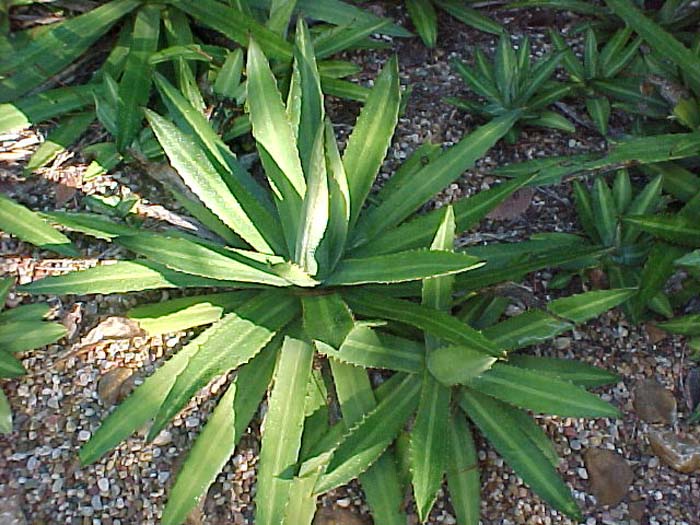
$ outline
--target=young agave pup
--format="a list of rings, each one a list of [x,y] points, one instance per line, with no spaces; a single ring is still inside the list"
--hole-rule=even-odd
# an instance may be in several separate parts
[[[170,161],[191,194],[188,210],[217,235],[204,238],[178,233],[152,233],[112,222],[90,214],[51,213],[51,218],[71,229],[110,240],[143,257],[31,283],[24,289],[36,293],[112,293],[161,288],[216,287],[226,292],[177,299],[134,309],[130,314],[151,334],[214,323],[168,360],[107,418],[79,454],[84,464],[93,462],[150,421],[149,440],[155,437],[210,380],[233,372],[230,383],[193,446],[170,493],[161,523],[181,524],[230,457],[268,389],[255,498],[257,525],[308,524],[313,520],[318,495],[359,477],[376,524],[406,524],[400,479],[391,445],[417,410],[413,439],[414,486],[422,519],[426,517],[440,485],[445,467],[445,436],[454,435],[453,451],[466,458],[471,452],[465,416],[450,419],[451,395],[481,427],[492,430],[494,442],[525,478],[556,507],[577,516],[576,506],[549,463],[536,463],[542,441],[536,429],[519,421],[507,437],[493,416],[499,391],[522,394],[537,411],[552,406],[569,415],[613,416],[616,410],[562,379],[570,370],[531,373],[502,363],[508,350],[571,328],[571,323],[615,305],[623,291],[581,300],[551,315],[536,311],[523,325],[499,329],[497,342],[450,314],[451,291],[443,277],[483,271],[481,256],[451,251],[453,231],[467,229],[527,180],[507,183],[446,208],[407,220],[436,193],[455,180],[510,129],[519,112],[508,113],[479,128],[425,166],[412,161],[379,191],[371,207],[364,204],[389,146],[397,122],[400,99],[397,60],[392,58],[378,76],[341,157],[331,125],[326,118],[317,68],[307,29],[301,21],[297,27],[293,76],[285,105],[267,60],[255,42],[250,43],[247,60],[247,106],[260,157],[271,191],[264,190],[242,167],[207,122],[164,77],[156,82],[173,122],[149,110],[147,118]],[[555,255],[551,242],[514,251],[496,251],[493,274],[476,274],[481,283],[512,279],[557,260],[571,260],[596,251],[588,245],[560,244]],[[456,498],[478,496],[473,478],[466,480],[460,471],[454,479]],[[378,389],[373,391],[366,367],[397,371]],[[329,426],[328,397],[336,397],[344,419]],[[428,344],[406,336],[425,330]],[[475,524],[473,512],[459,520]],[[446,385],[469,383],[468,389]]]

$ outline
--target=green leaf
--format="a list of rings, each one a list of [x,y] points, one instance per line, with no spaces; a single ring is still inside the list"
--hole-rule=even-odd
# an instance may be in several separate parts
[[[488,17],[482,14],[476,9],[466,7],[463,2],[456,0],[436,0],[435,2],[439,7],[458,20],[467,25],[481,31],[497,35],[504,31],[502,26]]]
[[[430,0],[406,0],[406,7],[412,22],[425,45],[430,48],[434,47],[436,43],[438,31],[437,22],[437,14]]]
[[[518,354],[514,354],[508,357],[509,363],[515,366],[558,378],[580,386],[590,388],[602,386],[618,382],[620,378],[615,374],[606,370],[589,365],[579,361],[568,359],[562,359]]]
[[[187,239],[146,232],[143,232],[132,236],[115,238],[115,242],[137,253],[175,270],[211,279],[257,283],[275,286],[290,286],[291,282],[279,275],[271,264],[251,258],[252,253],[234,249],[217,251]]]
[[[623,218],[623,222],[628,225],[636,227],[643,231],[650,233],[659,238],[670,242],[693,247],[700,246],[700,228],[693,222],[679,215],[671,216],[658,215],[654,216],[628,216]]]
[[[356,229],[352,247],[356,247],[373,239],[386,230],[400,223],[436,193],[455,180],[466,170],[472,167],[476,161],[481,157],[510,129],[520,115],[519,110],[497,118],[474,131],[421,170],[414,176],[415,183],[403,187],[386,199],[382,199],[380,190],[381,204],[366,214]],[[457,211],[456,216],[461,215]]]
[[[689,336],[696,336],[700,335],[700,314],[691,314],[688,315],[677,317],[669,321],[666,321],[658,324],[659,327],[671,333]]]
[[[521,254],[517,257],[500,258],[491,260],[486,256],[487,263],[481,268],[457,276],[456,280],[458,289],[465,291],[479,290],[487,286],[505,281],[518,281],[528,273],[549,267],[558,267],[587,257],[598,257],[607,252],[595,246],[585,245],[570,245],[565,247],[555,246],[548,250],[544,251]],[[473,255],[479,256],[481,251],[476,248],[465,250]],[[512,248],[514,244],[508,244],[507,248]]]
[[[512,317],[483,329],[483,334],[501,348],[507,351],[519,349],[548,340],[560,334],[572,329],[574,325],[552,316],[540,310],[530,310],[519,315]]]
[[[286,37],[291,17],[297,2],[296,0],[272,0],[271,3],[269,15],[266,25],[269,29],[283,37]]]
[[[463,384],[480,375],[492,367],[496,361],[495,357],[490,356],[466,346],[445,346],[434,349],[427,354],[427,367],[431,374],[441,383],[448,386]]]
[[[292,46],[277,34],[265,27],[243,11],[228,6],[215,0],[178,0],[177,8],[185,12],[205,25],[220,32],[240,45],[244,47],[248,46],[250,36],[254,39],[265,53],[273,57],[288,60],[292,58]]]
[[[33,154],[27,163],[25,169],[25,173],[30,173],[44,166],[57,157],[60,153],[65,151],[70,146],[82,135],[94,120],[95,117],[93,112],[88,112],[65,117],[52,132],[48,135],[46,139]]]
[[[329,189],[326,169],[325,142],[324,138],[325,132],[324,126],[319,126],[316,134],[316,138],[309,165],[307,190],[304,199],[301,217],[299,223],[299,231],[296,236],[297,242],[295,260],[306,272],[313,276],[317,274],[327,258],[319,248],[327,228],[329,217]]]
[[[355,24],[363,25],[369,22],[375,22],[379,20],[390,21],[372,14],[370,11],[356,6],[349,3],[337,0],[324,0],[320,2],[317,0],[298,0],[297,4],[297,8],[299,12],[313,19],[322,21],[339,26],[351,26]],[[394,24],[387,24],[380,33],[400,37],[409,37],[413,35],[401,26]]]
[[[366,255],[377,255],[427,246],[444,217],[447,208],[440,208],[415,217],[395,228],[391,229],[365,244],[352,251],[353,256]],[[494,186],[488,190],[482,191],[472,196],[461,199],[452,205],[455,219],[455,231],[460,232],[468,230],[516,191],[525,185],[533,176],[526,176]],[[383,187],[389,187],[389,183]],[[394,180],[395,174],[390,181]]]
[[[654,213],[660,201],[662,189],[666,177],[665,173],[663,176],[659,175],[649,182],[630,204],[626,211],[626,215],[644,215]],[[634,243],[639,237],[641,233],[639,229],[627,223],[625,228],[623,228],[621,242],[628,245]]]
[[[121,18],[141,4],[138,0],[115,0],[90,10],[82,14],[55,25],[35,38],[25,47],[5,59],[0,67],[0,74],[4,77],[0,84],[0,101],[4,102],[15,99],[46,82],[73,62],[85,52]]]
[[[425,522],[436,499],[442,483],[444,474],[448,463],[449,421],[451,390],[438,382],[431,374],[425,372],[422,379],[421,394],[417,410],[416,417],[410,436],[410,457],[413,489],[420,521]],[[434,355],[439,349],[432,351],[428,354],[429,358]]]
[[[153,439],[164,427],[170,419],[182,409],[194,394],[212,379],[238,367],[249,361],[272,339],[276,332],[292,320],[299,312],[296,298],[271,291],[262,293],[227,315],[203,333],[201,337],[206,334],[195,354],[190,357],[185,367],[181,370],[167,396],[160,407],[149,433],[149,439]]]
[[[19,287],[17,290],[34,294],[52,294],[56,295],[71,294],[98,294],[121,293],[163,288],[239,286],[235,283],[203,278],[170,270],[163,266],[148,262],[121,261],[111,264],[105,264],[100,266],[79,271],[74,271],[64,275],[47,277]]]
[[[10,405],[8,400],[1,388],[0,390],[0,434],[8,434],[12,432],[12,414]]]
[[[357,324],[349,333],[337,350],[330,345],[320,341],[314,341],[318,352],[341,362],[365,368],[378,368],[410,373],[418,373],[425,369],[424,358],[424,346],[414,341],[386,334],[373,329],[369,325]]]
[[[138,322],[140,328],[152,336],[184,330],[218,321],[224,313],[229,312],[251,298],[254,291],[237,291],[233,292],[184,297],[147,305],[138,306],[127,311],[127,317]]]
[[[325,31],[315,38],[314,43],[317,58],[322,59],[350,48],[365,47],[376,47],[377,41],[367,38],[371,35],[380,32],[387,24],[387,20],[379,20],[360,25],[355,25],[348,27],[340,27],[329,29]]]
[[[454,345],[465,346],[491,356],[500,356],[501,352],[494,344],[480,333],[447,313],[443,312],[404,300],[391,298],[364,290],[360,291],[349,290],[344,293],[344,297],[353,311],[370,317],[394,320],[416,327],[436,337]]]
[[[548,459],[520,428],[518,422],[512,419],[502,403],[470,389],[462,389],[459,404],[498,452],[524,481],[541,497],[555,508],[580,521],[582,515],[568,488],[562,481]]]
[[[241,76],[244,60],[241,48],[237,48],[227,54],[225,61],[218,73],[213,88],[214,92],[220,96],[233,99],[237,98],[240,85],[241,85]]]
[[[565,381],[549,376],[544,382],[541,375],[536,372],[503,364],[496,364],[485,373],[470,380],[469,385],[480,392],[515,406],[537,412],[570,417],[618,417],[619,413],[616,408],[581,388]]]
[[[516,421],[519,429],[530,439],[549,461],[554,468],[558,467],[561,461],[550,439],[529,413],[505,404],[501,404],[502,410],[508,413],[512,420]]]
[[[350,192],[346,172],[340,156],[332,125],[328,119],[325,123],[325,135],[326,159],[330,205],[326,239],[328,254],[328,271],[332,272],[343,255],[347,238],[350,220]]]
[[[8,309],[0,313],[0,322],[15,321],[35,321],[43,319],[47,317],[51,310],[51,305],[44,303],[37,303],[33,304],[27,304]],[[9,283],[13,283],[11,279]]]
[[[420,384],[409,376],[402,381],[391,393],[378,404],[376,408],[350,429],[335,448],[332,460],[326,472],[319,481],[316,487],[316,493],[321,494],[348,482],[364,472],[376,461],[396,437],[408,418],[415,410],[419,400]]]
[[[585,35],[584,50],[584,69],[586,77],[590,79],[598,77],[598,65],[599,61],[598,46],[596,36],[594,30],[590,28],[588,28]]]
[[[700,94],[700,58],[665,30],[648,18],[628,0],[606,0],[606,4],[615,14],[619,16],[643,38],[649,43],[656,53],[674,62],[680,69],[686,73],[691,87],[696,94]]]
[[[304,405],[307,385],[312,368],[313,348],[305,342],[287,337],[284,342],[273,379],[273,387],[268,404],[268,410],[265,417],[258,472],[257,490],[255,498],[256,508],[256,523],[272,525],[280,524],[289,497],[295,468],[300,450],[304,419]]]
[[[485,98],[491,102],[499,105],[503,104],[502,96],[498,89],[494,75],[490,65],[484,64],[484,71],[478,71],[469,67],[460,60],[454,60],[451,65],[471,90]],[[456,103],[450,98],[451,103]],[[481,56],[482,55],[477,55],[477,59]]]
[[[21,362],[10,353],[4,350],[4,348],[0,350],[0,377],[5,378],[9,378],[18,377],[24,375],[26,371]]]
[[[454,281],[453,277],[449,275],[438,277],[431,277],[423,279],[422,286],[422,304],[438,310],[449,311],[452,303],[452,297]],[[443,219],[439,226],[431,245],[431,250],[442,250],[453,252],[456,230],[454,211],[452,206],[447,206],[445,210]],[[431,341],[431,338],[426,337],[426,345],[429,350],[437,346],[437,341]]]
[[[23,98],[17,101],[0,104],[0,133],[9,133],[26,128],[32,125],[93,104],[93,96],[94,84],[80,86],[54,89]]]
[[[528,125],[540,126],[543,127],[560,130],[570,133],[574,133],[576,130],[574,125],[567,119],[563,116],[553,111],[543,110],[539,112],[539,113],[537,118],[526,121]]]
[[[607,246],[612,246],[616,238],[618,225],[617,212],[611,190],[602,178],[599,177],[595,180],[592,192],[592,203],[595,225],[603,244]]]
[[[258,145],[265,170],[275,189],[280,217],[290,251],[294,249],[303,200],[306,190],[306,184],[297,148],[297,142],[292,124],[287,116],[284,105],[273,74],[266,58],[255,41],[251,41],[248,52],[247,67],[247,103],[254,137]]]
[[[184,522],[188,515],[199,499],[205,495],[208,488],[215,480],[218,474],[227,462],[233,452],[238,437],[235,431],[235,414],[233,404],[237,390],[235,381],[228,388],[209,418],[189,453],[180,471],[176,482],[168,498],[168,503],[164,509],[161,522],[165,525],[178,525]]]
[[[517,61],[514,50],[511,45],[510,38],[507,33],[503,33],[500,37],[496,50],[494,70],[497,85],[505,106],[509,106],[514,96],[516,87]]]
[[[269,254],[281,241],[281,233],[266,209],[233,176],[225,180],[194,141],[175,126],[155,113],[147,110],[146,115],[149,123],[173,166],[187,187],[199,197],[206,208],[210,210],[230,229],[239,235],[258,251]]]
[[[628,171],[624,169],[622,169],[617,172],[613,185],[613,195],[616,208],[620,214],[624,214],[632,200],[632,187]]]
[[[449,455],[450,459],[447,469],[447,482],[454,511],[459,525],[479,525],[480,505],[480,486],[478,457],[472,434],[467,421],[463,414],[455,411],[451,416],[448,431]]]
[[[391,141],[397,121],[400,99],[398,68],[398,61],[396,57],[391,57],[378,77],[348,139],[347,145],[343,155],[343,163],[347,176],[350,195],[350,210],[351,224],[355,223],[382,164]]]
[[[148,102],[152,80],[151,75],[152,67],[149,61],[151,55],[156,51],[159,37],[161,5],[144,5],[137,13],[123,75],[119,84],[118,99],[116,144],[118,150],[122,151],[129,146],[139,131],[143,117],[142,108]]]
[[[4,278],[0,278],[0,313],[4,308],[7,297],[10,290],[14,284],[14,279],[9,277]]]
[[[679,247],[673,246],[663,243],[655,243],[650,252],[644,264],[642,271],[639,288],[638,292],[631,302],[631,308],[634,316],[639,318],[645,309],[649,304],[663,289],[666,283],[675,271],[674,261],[683,255],[685,250]]]
[[[4,194],[0,194],[0,229],[25,241],[40,247],[67,256],[75,256],[79,255],[68,238],[53,228],[34,212],[8,198]]]
[[[13,352],[21,352],[45,346],[58,340],[66,335],[67,331],[64,326],[58,323],[50,323],[33,320],[28,321],[20,320],[0,323],[0,351]]]
[[[599,132],[603,135],[607,135],[608,131],[608,126],[611,109],[610,103],[607,97],[588,97],[586,100],[586,106],[588,113]]]
[[[548,304],[547,309],[552,314],[570,321],[577,324],[583,323],[597,317],[606,311],[619,305],[630,298],[636,293],[636,289],[624,288],[622,289],[596,290],[554,300]]]
[[[59,212],[46,212],[41,214],[42,217],[63,226],[69,230],[78,232],[95,237],[99,239],[110,240],[120,236],[126,236],[135,235],[141,232],[141,230],[130,226],[115,222],[101,214],[93,213],[69,212]]]
[[[412,250],[391,254],[353,259],[346,259],[341,261],[335,271],[324,283],[329,286],[340,285],[354,285],[368,283],[389,283],[415,280],[443,275],[448,275],[466,271],[483,265],[479,260],[469,255],[453,253],[439,250]]]

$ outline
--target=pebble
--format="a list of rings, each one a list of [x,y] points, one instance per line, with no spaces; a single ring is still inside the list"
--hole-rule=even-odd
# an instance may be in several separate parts
[[[81,430],[78,434],[78,440],[84,442],[89,440],[91,436],[90,432],[86,430]]]
[[[108,479],[104,478],[100,478],[97,483],[98,487],[101,492],[108,492],[110,488],[110,484]]]

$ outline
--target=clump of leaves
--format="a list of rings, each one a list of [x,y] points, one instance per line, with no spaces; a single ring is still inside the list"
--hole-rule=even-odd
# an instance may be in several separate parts
[[[575,132],[573,124],[562,115],[546,108],[569,94],[574,87],[556,81],[552,79],[556,69],[565,54],[561,52],[543,58],[535,64],[531,64],[531,49],[528,37],[522,40],[517,50],[511,46],[510,37],[504,33],[500,38],[493,63],[489,61],[481,50],[475,50],[475,65],[471,67],[459,60],[453,62],[454,69],[463,79],[469,89],[481,97],[480,102],[450,97],[446,100],[460,108],[488,118],[499,116],[515,110],[520,111],[519,119],[506,136],[510,143],[518,139],[520,126],[537,126],[562,130],[569,132]]]
[[[35,349],[53,343],[66,335],[66,328],[59,323],[48,322],[43,319],[49,314],[50,306],[46,304],[31,304],[23,305],[10,309],[5,309],[7,296],[13,284],[13,280],[9,278],[0,279],[0,378],[15,378],[27,373],[22,364],[13,354]],[[0,433],[10,433],[12,429],[12,414],[10,405],[2,389],[0,389]]]
[[[645,107],[645,114],[649,114],[648,105],[655,102],[658,106],[659,101],[643,95],[639,88],[640,82],[638,78],[626,78],[617,76],[637,57],[642,40],[639,36],[631,41],[632,28],[621,29],[599,50],[595,32],[589,28],[585,34],[583,61],[578,58],[558,33],[552,31],[551,36],[557,49],[565,53],[562,62],[576,88],[576,94],[583,94],[588,114],[601,134],[607,135],[611,109],[610,96],[622,102],[624,108],[638,113],[641,107]]]
[[[408,37],[410,33],[384,19],[337,0],[330,2],[236,2],[234,7],[214,0],[172,2],[162,5],[133,0],[113,0],[100,6],[37,31],[31,30],[3,37],[2,47],[10,58],[0,65],[0,114],[0,131],[8,132],[60,116],[56,127],[27,165],[29,171],[39,169],[72,144],[97,120],[114,140],[93,145],[84,152],[96,160],[87,173],[91,176],[112,169],[131,149],[144,158],[157,158],[163,155],[150,130],[144,129],[142,107],[149,104],[155,71],[169,77],[201,113],[219,106],[225,108],[230,98],[242,105],[245,92],[237,80],[241,72],[243,55],[240,48],[231,50],[198,37],[194,30],[197,23],[216,30],[244,49],[250,35],[254,35],[262,49],[276,60],[275,73],[288,81],[294,47],[288,40],[288,28],[293,15],[318,20],[313,37],[319,60],[351,47],[381,45],[369,35],[379,33]],[[85,84],[51,89],[54,77],[67,72],[88,53],[91,47],[117,25],[121,26],[118,37],[102,65]],[[324,88],[329,93],[351,98],[364,98],[367,90],[342,78],[357,72],[357,67],[346,61],[324,60],[318,65]],[[250,131],[248,121],[239,118],[233,136]],[[203,93],[200,89],[200,81],[209,88]]]
[[[496,400],[530,409],[575,415],[615,416],[616,410],[566,380],[573,368],[549,363],[551,380],[543,384],[540,376],[507,364],[509,350],[546,338],[624,300],[630,292],[622,290],[571,298],[497,328],[490,337],[452,314],[450,274],[462,296],[541,268],[601,253],[596,247],[569,236],[452,252],[453,233],[469,228],[531,178],[524,177],[450,206],[410,219],[436,192],[453,182],[509,130],[521,112],[505,112],[426,164],[413,158],[375,195],[373,205],[364,206],[390,143],[398,117],[400,97],[397,60],[391,59],[375,82],[342,155],[325,114],[319,73],[309,32],[301,21],[297,28],[294,66],[286,104],[262,48],[251,39],[247,62],[247,108],[269,192],[248,173],[192,104],[163,77],[156,82],[172,121],[149,110],[145,114],[159,142],[189,192],[189,209],[211,232],[205,236],[147,231],[84,213],[52,213],[47,216],[71,229],[112,241],[143,257],[38,281],[22,288],[33,293],[117,293],[162,288],[219,288],[222,292],[138,307],[129,314],[152,334],[212,324],[146,379],[125,402],[112,412],[79,453],[83,463],[92,463],[149,421],[152,440],[209,380],[236,372],[182,466],[163,514],[163,524],[181,523],[229,458],[269,387],[256,494],[256,524],[311,523],[317,495],[359,477],[377,523],[404,525],[400,479],[390,446],[415,412],[418,424],[413,443],[414,487],[422,517],[429,511],[443,472],[432,467],[433,448],[421,456],[420,440],[433,437],[435,430],[426,418],[437,406],[442,431],[450,415],[450,385],[460,385],[455,398],[530,484],[558,509],[577,517],[576,505],[548,460],[532,462],[542,437],[530,426],[514,439],[488,416],[492,408],[517,419],[525,415]],[[452,447],[466,462],[470,456],[467,421],[462,414],[452,425]],[[397,371],[378,389],[373,391],[366,367]],[[328,397],[337,397],[343,419],[330,427]],[[452,482],[473,488],[474,478],[464,479],[460,470]]]
[[[457,0],[407,0],[405,4],[412,22],[424,44],[430,48],[435,47],[438,37],[438,9],[441,9],[457,20],[471,27],[484,32],[498,35],[503,32],[503,28],[497,23],[474,8],[466,7],[467,2],[461,2]]]
[[[611,189],[602,177],[597,177],[589,191],[580,181],[574,181],[574,198],[578,216],[584,231],[592,241],[611,248],[610,252],[600,259],[600,265],[612,287],[639,286],[638,293],[626,305],[626,311],[631,320],[639,320],[648,307],[665,315],[672,315],[670,303],[662,288],[673,270],[673,262],[679,255],[663,244],[653,247],[653,236],[623,221],[623,217],[653,214],[663,206],[662,193],[662,177],[657,177],[638,192],[634,189],[627,170],[618,170]],[[566,284],[572,273],[559,274],[560,285]]]

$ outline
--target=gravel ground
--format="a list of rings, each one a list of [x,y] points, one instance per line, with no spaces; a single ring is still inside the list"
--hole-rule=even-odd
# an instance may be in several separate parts
[[[175,471],[220,392],[221,382],[211,384],[151,445],[144,442],[143,435],[133,436],[93,466],[80,468],[76,452],[121,397],[192,337],[192,332],[147,338],[120,324],[110,338],[104,319],[120,315],[136,303],[168,298],[168,291],[121,296],[37,297],[54,306],[54,316],[67,324],[72,334],[67,342],[22,355],[29,375],[3,384],[15,412],[15,432],[0,438],[0,525],[12,523],[6,516],[21,513],[28,524],[72,524],[131,525],[157,523]],[[700,525],[700,480],[697,475],[681,474],[660,461],[648,446],[649,424],[640,419],[633,392],[645,379],[656,379],[678,402],[679,417],[675,429],[684,429],[685,403],[682,386],[689,368],[684,340],[663,336],[652,328],[630,326],[619,312],[611,312],[551,344],[534,348],[535,353],[577,359],[617,371],[622,381],[599,393],[623,411],[621,420],[538,419],[553,439],[562,458],[560,470],[584,510],[586,525]],[[436,51],[426,50],[416,39],[393,42],[399,54],[403,83],[415,86],[407,110],[400,122],[382,177],[384,181],[408,155],[426,140],[451,145],[481,122],[442,102],[441,97],[464,94],[463,84],[448,68],[451,57],[469,58],[468,46],[494,47],[494,38],[468,29],[441,15],[441,40]],[[0,138],[0,190],[37,209],[78,206],[81,194],[139,195],[143,209],[157,212],[156,203],[177,210],[160,189],[132,167],[87,184],[80,178],[86,166],[79,154],[65,154],[38,177],[21,179],[21,169],[46,132],[43,128]],[[570,524],[574,522],[548,509],[483,441],[480,445],[483,525],[534,524]],[[494,167],[511,162],[548,155],[566,155],[604,148],[601,138],[581,126],[576,136],[530,129],[525,131],[516,145],[499,144],[469,172],[435,199],[435,207],[489,187],[500,181],[487,173]],[[196,513],[190,517],[190,524],[252,524],[254,484],[260,432],[255,422]],[[568,184],[536,190],[527,209],[509,218],[484,221],[478,229],[465,235],[463,243],[519,239],[540,231],[576,231]],[[86,260],[63,260],[2,235],[0,239],[0,273],[16,276],[21,283],[121,256],[118,247],[74,237]],[[592,473],[584,462],[584,455],[595,448],[618,452],[631,468],[631,487],[621,503],[605,506],[594,495]],[[535,55],[548,47],[543,29],[552,24],[564,29],[575,20],[535,11],[527,14],[501,13],[498,18],[515,34],[530,34]],[[347,509],[367,520],[367,508],[358,484],[326,494],[320,504],[331,509]],[[331,102],[329,109],[341,135],[348,133],[357,109]],[[388,54],[367,52],[353,56],[366,66],[359,80],[373,79]],[[428,523],[456,523],[446,493],[437,503]],[[546,282],[552,276],[542,272],[525,283],[537,294],[547,297]],[[373,9],[404,21],[405,16],[400,7],[374,2]],[[28,297],[11,295],[10,305],[29,301]],[[326,515],[319,523],[353,523],[336,517],[334,522]],[[581,291],[581,283],[574,282],[569,292]],[[614,476],[613,485],[623,485],[621,476]]]

